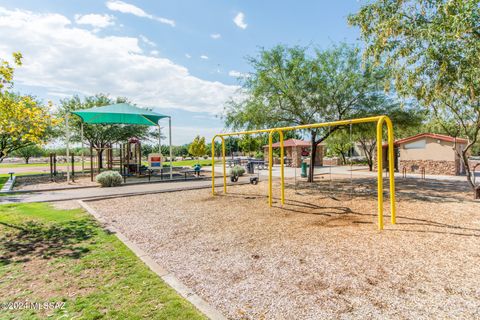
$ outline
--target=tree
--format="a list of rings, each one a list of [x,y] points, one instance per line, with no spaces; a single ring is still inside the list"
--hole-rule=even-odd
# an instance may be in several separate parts
[[[270,50],[261,50],[258,57],[248,59],[254,70],[250,77],[244,79],[243,88],[248,97],[240,103],[231,102],[226,110],[226,125],[233,128],[259,129],[263,128],[284,126],[301,125],[345,119],[351,117],[358,105],[371,94],[382,89],[379,85],[384,77],[384,70],[367,65],[362,69],[362,61],[357,49],[343,44],[328,50],[315,50],[315,55],[310,57],[307,53],[307,48],[278,46]],[[308,181],[313,182],[313,173],[317,146],[339,127],[308,129],[311,143],[311,156]]]
[[[234,153],[239,151],[240,147],[239,146],[240,138],[232,136],[228,136],[230,137],[225,137],[225,149],[226,155],[231,155],[231,156],[233,160],[234,154]]]
[[[191,155],[198,158],[206,154],[206,151],[205,138],[197,135],[193,141],[190,145],[188,151]]]
[[[0,59],[0,92],[3,88],[4,90],[5,85],[11,85],[13,82],[14,70],[15,70],[13,66],[7,61],[2,59]],[[22,66],[22,55],[20,52],[16,52],[12,54],[14,60],[14,64],[18,66]]]
[[[214,157],[220,157],[222,153],[222,147],[220,142],[219,141],[215,141],[214,146]],[[210,143],[209,142],[206,146],[207,154],[210,154],[212,149],[212,144]]]
[[[366,117],[378,115],[387,115],[393,122],[395,129],[395,135],[397,138],[410,135],[414,130],[416,134],[421,126],[425,116],[424,112],[410,105],[404,106],[392,98],[389,98],[383,95],[373,95],[366,101],[364,105],[360,106],[357,112],[357,117]],[[354,141],[358,142],[365,156],[370,171],[372,171],[374,166],[377,138],[377,133],[375,124],[357,124],[352,128]]]
[[[39,157],[44,155],[45,153],[44,149],[37,145],[29,145],[19,149],[12,153],[15,156],[20,157],[24,159],[26,164],[28,164],[31,157]]]
[[[254,152],[259,150],[261,146],[261,139],[253,137],[254,136],[248,135],[243,135],[239,142],[239,147],[242,152],[246,153],[249,155]]]
[[[342,164],[346,164],[347,162],[346,158],[349,152],[354,145],[350,136],[349,131],[343,128],[338,130],[331,135],[326,141],[327,153],[330,156],[340,156],[342,160]]]
[[[7,61],[1,60],[0,71],[0,162],[12,152],[31,145],[44,143],[48,138],[51,131],[51,126],[58,124],[57,120],[53,119],[50,115],[48,106],[43,106],[31,96],[12,93],[3,90],[6,85],[11,85],[13,81],[14,69]],[[13,55],[16,65],[21,65],[21,59],[22,57],[20,53],[14,53]]]
[[[365,58],[371,58],[377,63],[383,63],[393,71],[396,89],[402,96],[417,99],[422,106],[432,109],[436,117],[443,120],[439,123],[455,123],[455,127],[445,126],[444,129],[449,135],[467,137],[469,142],[463,150],[453,147],[465,167],[468,182],[474,190],[477,186],[473,183],[468,157],[470,150],[480,139],[480,11],[479,0],[421,0],[391,1],[379,0],[362,7],[358,13],[349,17],[349,23],[360,27],[362,39],[366,42]]]
[[[173,146],[172,150],[175,157],[177,156],[184,157],[188,156],[188,146],[186,143],[185,145],[177,146]]]
[[[104,148],[115,143],[124,142],[132,137],[142,139],[150,137],[149,126],[110,124],[90,124],[84,123],[84,139],[87,143],[97,149],[98,162],[99,168],[103,167],[102,161]],[[69,112],[77,110],[86,109],[98,106],[103,106],[115,103],[120,103],[127,102],[125,98],[117,98],[114,100],[103,94],[98,94],[94,96],[85,97],[83,100],[77,96],[67,99],[61,100],[61,104],[59,110],[59,115],[63,117]],[[70,126],[73,132],[71,139],[73,141],[81,142],[81,119],[73,114],[70,118]]]

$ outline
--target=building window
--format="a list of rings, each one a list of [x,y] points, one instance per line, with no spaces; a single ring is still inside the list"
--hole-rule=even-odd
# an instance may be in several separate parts
[[[409,143],[406,143],[404,146],[405,149],[424,149],[426,146],[426,140],[420,140],[418,141],[413,142]]]

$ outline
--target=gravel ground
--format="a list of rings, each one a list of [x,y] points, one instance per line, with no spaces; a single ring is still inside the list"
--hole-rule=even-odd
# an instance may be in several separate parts
[[[96,181],[92,182],[89,176],[80,177],[76,177],[75,182],[70,181],[68,184],[66,181],[56,181],[52,182],[48,176],[36,177],[31,177],[26,176],[18,178],[15,184],[14,190],[45,190],[56,189],[69,188],[90,186],[94,187],[99,185]]]
[[[348,190],[349,180],[335,180],[335,193],[327,192],[331,183],[321,180],[313,188],[301,182],[294,191],[291,183],[286,193],[287,203],[282,209],[277,200],[270,210],[265,197],[267,185],[264,181],[255,186],[250,185],[231,187],[228,194],[212,197],[209,190],[190,191],[141,196],[92,202],[93,207],[159,263],[171,271],[198,294],[231,319],[430,319],[480,319],[480,203],[470,201],[471,193],[460,182],[424,182],[417,180],[398,180],[397,226],[390,225],[387,216],[385,230],[379,233],[376,228],[376,206],[374,180],[370,179],[356,179],[353,197]]]

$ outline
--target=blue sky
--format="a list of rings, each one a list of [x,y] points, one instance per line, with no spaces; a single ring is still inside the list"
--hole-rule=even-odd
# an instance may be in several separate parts
[[[117,96],[125,96],[140,105],[154,107],[157,111],[172,115],[174,128],[172,136],[175,144],[189,143],[197,133],[209,137],[223,129],[223,122],[216,116],[221,113],[225,101],[238,95],[238,75],[251,71],[244,57],[256,55],[260,47],[269,48],[280,43],[290,45],[310,45],[324,49],[338,42],[358,43],[358,30],[348,26],[345,20],[349,13],[357,12],[360,4],[354,0],[332,1],[247,1],[122,1],[116,0],[102,1],[84,0],[28,1],[24,0],[8,1],[0,0],[0,57],[5,58],[13,51],[22,51],[25,65],[16,74],[16,89],[25,93],[32,93],[43,99],[58,103],[59,99],[76,94],[85,95],[101,92]]]

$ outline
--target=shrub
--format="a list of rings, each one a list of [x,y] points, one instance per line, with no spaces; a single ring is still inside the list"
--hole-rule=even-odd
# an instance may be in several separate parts
[[[262,152],[256,152],[255,157],[257,159],[264,159],[264,153]]]
[[[122,184],[122,177],[118,172],[114,171],[105,171],[96,176],[96,181],[101,184],[102,187],[111,187],[118,186]]]
[[[230,169],[230,175],[233,176],[242,176],[245,172],[245,168],[241,166],[237,165],[234,166],[234,167]]]

